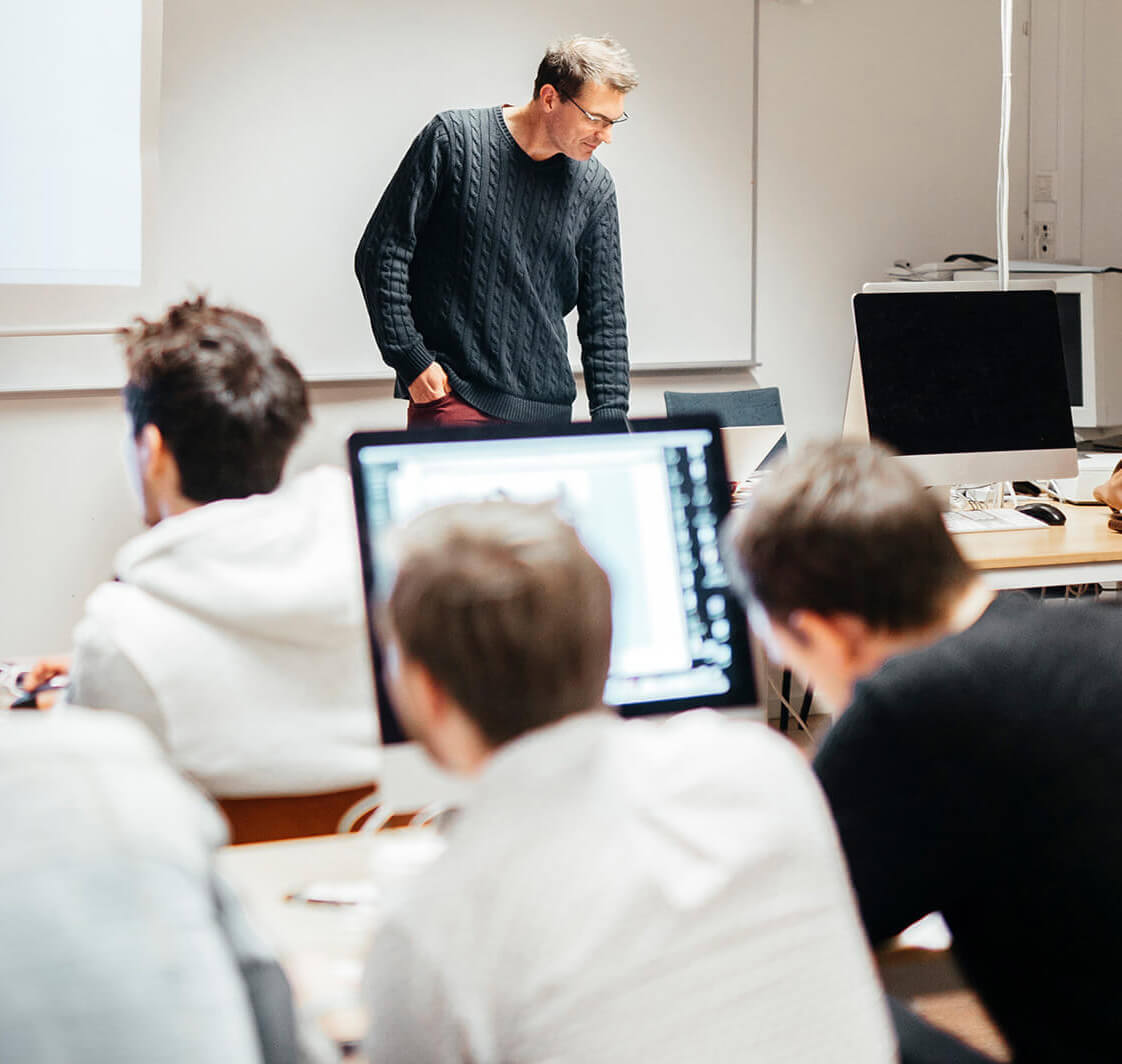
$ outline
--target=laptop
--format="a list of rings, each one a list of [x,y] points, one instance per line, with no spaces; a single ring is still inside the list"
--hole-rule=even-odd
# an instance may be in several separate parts
[[[392,587],[395,570],[390,544],[393,532],[422,511],[447,503],[499,497],[536,502],[552,499],[610,578],[613,591],[613,645],[604,701],[627,717],[671,712],[696,707],[755,707],[757,690],[744,615],[734,595],[718,549],[717,528],[729,509],[728,477],[718,420],[706,414],[626,422],[534,425],[503,424],[450,429],[357,432],[347,441],[357,514],[366,602],[370,621]],[[382,652],[375,624],[369,625],[383,743],[397,743],[406,739],[381,671]]]

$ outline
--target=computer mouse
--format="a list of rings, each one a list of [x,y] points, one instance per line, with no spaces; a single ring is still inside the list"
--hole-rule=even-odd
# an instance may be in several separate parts
[[[1045,502],[1034,502],[1016,506],[1017,511],[1028,515],[1049,525],[1063,525],[1066,521],[1066,516],[1060,509],[1053,505]]]

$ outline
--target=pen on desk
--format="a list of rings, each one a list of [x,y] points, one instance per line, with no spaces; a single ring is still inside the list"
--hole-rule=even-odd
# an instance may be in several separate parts
[[[354,906],[356,902],[352,900],[309,896],[305,893],[298,891],[284,895],[284,901],[312,905],[318,905],[344,907]]]

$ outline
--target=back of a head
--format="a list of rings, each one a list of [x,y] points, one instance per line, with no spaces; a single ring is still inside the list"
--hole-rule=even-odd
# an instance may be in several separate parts
[[[612,38],[576,36],[550,45],[539,66],[534,85],[534,99],[538,97],[543,86],[548,84],[570,97],[576,96],[586,82],[602,84],[625,94],[638,86],[638,76],[627,50]]]
[[[183,495],[197,504],[270,492],[278,485],[289,451],[310,418],[306,388],[298,369],[274,344],[261,320],[241,311],[209,305],[203,297],[173,306],[160,321],[140,320],[123,334],[129,378],[124,397],[135,437],[147,423],[157,426],[178,465]]]
[[[600,705],[609,665],[611,637],[611,593],[607,575],[587,552],[574,529],[559,518],[550,505],[493,501],[450,505],[424,513],[403,530],[398,572],[388,605],[388,620],[404,655],[422,665],[467,712],[493,747],[526,732]]]
[[[749,507],[734,514],[723,534],[727,555],[746,592],[758,600],[772,619],[784,624],[796,610],[809,610],[826,617],[847,614],[861,618],[874,630],[897,633],[921,630],[938,620],[947,602],[971,581],[971,574],[944,527],[938,504],[902,464],[880,445],[835,442],[809,446],[787,460],[757,489]]]

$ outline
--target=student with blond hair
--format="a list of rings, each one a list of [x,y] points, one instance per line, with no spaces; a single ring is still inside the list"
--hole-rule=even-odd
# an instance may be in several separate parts
[[[766,1064],[888,1064],[895,1052],[868,950],[862,939],[833,825],[808,767],[792,746],[760,724],[728,720],[702,709],[661,722],[621,719],[601,704],[611,648],[611,592],[607,576],[568,526],[547,506],[494,501],[438,508],[415,519],[401,534],[401,552],[382,626],[389,682],[403,725],[443,767],[475,778],[469,799],[451,826],[444,855],[390,899],[373,943],[365,983],[371,1061],[537,1061],[679,1063],[749,1060]]]

